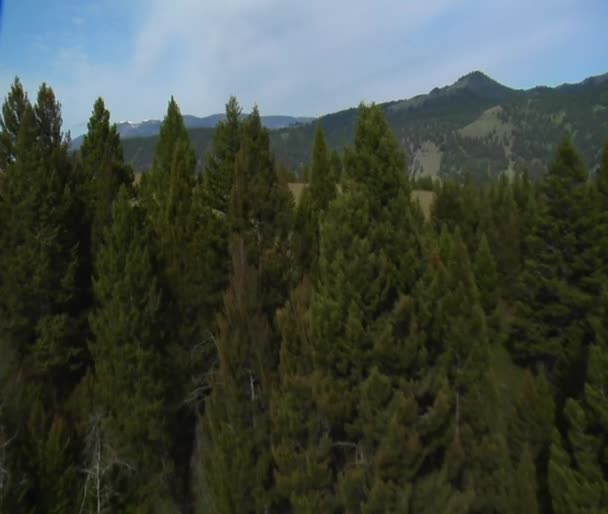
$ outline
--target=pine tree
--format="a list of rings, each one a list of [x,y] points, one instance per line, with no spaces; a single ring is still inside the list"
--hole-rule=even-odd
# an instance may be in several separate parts
[[[260,512],[273,508],[277,500],[273,482],[273,462],[270,437],[270,398],[276,379],[276,370],[279,358],[279,336],[275,321],[275,310],[284,304],[293,280],[289,239],[291,229],[293,200],[285,182],[279,178],[271,152],[268,131],[262,126],[259,113],[256,107],[242,126],[239,149],[236,157],[228,218],[233,243],[232,248],[233,274],[229,291],[224,300],[224,314],[220,318],[217,351],[218,370],[212,383],[212,391],[205,405],[203,428],[199,435],[203,450],[203,482],[216,512]],[[248,475],[237,468],[241,459],[246,465]],[[233,478],[240,477],[232,484],[218,484]]]
[[[275,310],[284,304],[293,281],[289,239],[293,219],[293,198],[286,185],[279,180],[271,150],[268,130],[262,126],[259,111],[255,108],[243,125],[241,141],[235,164],[234,184],[232,189],[229,216],[231,232],[238,234],[243,238],[248,261],[259,273],[259,287],[260,301],[264,313],[273,325]],[[275,352],[275,363],[279,354]]]
[[[566,422],[566,430],[563,437],[556,427],[554,431],[549,467],[549,482],[554,512],[558,514],[587,513],[599,513],[604,511],[608,502],[608,472],[606,468],[606,449],[608,445],[608,409],[606,405],[605,392],[608,385],[608,334],[606,318],[608,295],[603,295],[602,316],[595,326],[595,339],[589,355],[588,370],[582,400],[568,399],[565,404],[564,415]]]
[[[225,214],[229,211],[230,195],[234,178],[234,169],[236,157],[240,147],[241,127],[242,127],[241,116],[242,111],[235,97],[230,97],[225,110],[226,119],[216,125],[213,140],[213,147],[206,160],[203,182],[208,204],[211,208]]]
[[[320,123],[316,130],[313,148],[312,163],[308,187],[303,192],[296,215],[295,229],[297,241],[296,246],[297,259],[304,273],[315,269],[318,263],[319,245],[319,226],[322,214],[326,211],[331,201],[335,198],[337,189],[330,154],[326,145],[324,133]]]
[[[6,367],[2,372],[0,402],[7,411],[0,423],[10,431],[10,444],[2,450],[8,463],[6,488],[0,495],[3,509],[37,512],[72,512],[76,507],[72,491],[80,482],[75,465],[76,447],[71,420],[63,411],[63,404],[77,382],[88,359],[85,342],[81,337],[84,320],[77,274],[81,262],[78,250],[78,225],[83,213],[77,196],[78,182],[68,155],[68,144],[62,133],[61,109],[52,90],[44,84],[39,89],[35,106],[30,104],[17,80],[3,108],[1,137],[5,169],[2,173],[1,209],[2,215],[0,265],[4,271],[0,285],[0,340]]]
[[[15,78],[8,95],[2,107],[2,115],[0,118],[0,171],[6,171],[11,164],[15,162],[16,158],[16,150],[21,122],[26,109],[30,104],[19,78]]]
[[[570,141],[566,140],[560,145],[556,157],[542,183],[538,216],[534,229],[527,242],[527,257],[519,283],[513,328],[510,339],[510,348],[518,362],[544,366],[556,387],[556,391],[561,401],[566,397],[580,392],[587,347],[591,336],[589,320],[594,311],[594,299],[598,294],[598,283],[592,279],[596,262],[589,257],[593,248],[593,217],[587,208],[594,203],[583,164]]]
[[[272,450],[276,465],[275,478],[279,504],[289,512],[296,514],[312,514],[316,512],[333,512],[336,503],[331,470],[331,442],[324,430],[322,419],[317,410],[314,387],[316,373],[313,365],[311,312],[312,284],[306,276],[303,281],[293,292],[285,307],[277,315],[282,337],[278,385],[274,389],[272,400]]]
[[[411,234],[402,228],[408,218],[409,202],[404,161],[392,134],[380,110],[375,106],[361,106],[354,147],[346,160],[344,192],[331,203],[320,232],[320,259],[311,308],[314,373],[311,386],[319,420],[314,422],[326,427],[330,452],[333,492],[327,491],[327,499],[342,512],[402,511],[409,504],[412,479],[421,463],[421,448],[413,421],[416,417],[417,406],[412,389],[404,378],[416,353],[410,346],[416,339],[408,337],[412,323],[411,303],[405,289],[411,270],[412,249],[407,247]],[[400,473],[399,464],[405,462],[408,473]],[[398,212],[401,224],[394,223]]]
[[[7,343],[13,345],[22,365],[27,360],[29,368],[41,379],[49,398],[58,400],[65,396],[78,379],[86,359],[86,348],[79,336],[83,321],[81,298],[76,280],[80,262],[78,251],[78,225],[82,215],[77,197],[78,183],[68,156],[67,144],[61,131],[61,112],[52,90],[44,84],[40,88],[35,106],[27,106],[21,120],[13,161],[6,171],[3,200],[6,217],[3,233],[3,247],[0,253],[1,264],[6,273],[1,285],[2,333]]]
[[[600,192],[604,198],[608,197],[608,139],[604,146],[602,153],[600,165],[598,170],[596,179],[597,187]]]
[[[87,204],[91,235],[91,253],[95,254],[103,239],[103,233],[105,229],[111,222],[112,204],[119,190],[122,185],[130,186],[133,181],[133,172],[124,162],[122,147],[116,125],[110,125],[110,112],[106,109],[102,99],[98,98],[94,105],[93,111],[88,123],[88,131],[80,148],[80,168],[85,184],[83,193]]]
[[[454,418],[455,441],[461,446],[465,458],[455,470],[453,484],[465,493],[472,492],[470,512],[510,512],[509,500],[512,490],[512,473],[506,443],[499,429],[495,384],[489,369],[489,350],[485,318],[479,300],[479,293],[473,276],[466,246],[457,232],[453,241],[448,265],[449,281],[449,292],[445,300],[446,318],[445,336],[447,376],[455,395]]]
[[[496,264],[487,241],[485,234],[481,237],[475,261],[475,278],[479,289],[481,304],[488,316],[492,314],[497,304],[497,275]]]
[[[230,286],[224,298],[224,309],[218,321],[217,350],[218,366],[210,381],[211,391],[206,399],[199,437],[203,488],[209,494],[208,511],[219,514],[271,512],[274,500],[272,487],[272,458],[270,450],[269,402],[271,392],[273,367],[269,324],[260,307],[256,270],[248,264],[244,241],[236,236],[232,245],[233,272]]]
[[[539,514],[546,511],[541,511],[538,500],[537,475],[533,457],[527,447],[524,447],[519,459],[515,472],[514,498],[513,513]]]
[[[485,201],[489,210],[490,223],[485,234],[487,236],[489,245],[495,258],[499,281],[498,285],[502,296],[509,299],[512,295],[515,283],[521,267],[521,249],[523,232],[522,219],[526,220],[528,216],[527,207],[527,185],[520,185],[518,176],[511,182],[503,175],[498,183],[494,185],[487,194],[488,198]],[[515,194],[523,196],[522,205],[517,204]]]
[[[176,496],[183,498],[182,503],[189,503],[190,460],[195,433],[195,417],[188,403],[198,400],[197,390],[200,386],[200,377],[209,370],[213,344],[208,334],[213,330],[212,321],[216,313],[218,291],[213,290],[216,278],[222,278],[222,269],[212,269],[211,265],[218,263],[218,256],[213,253],[217,233],[214,226],[215,219],[196,177],[196,156],[177,103],[171,98],[161,128],[152,168],[142,179],[140,199],[149,219],[158,244],[161,273],[160,279],[166,290],[168,308],[165,314],[168,326],[172,326],[173,336],[169,342],[172,358],[167,370],[171,378],[171,400],[174,410],[170,417],[173,446],[171,453],[176,466],[174,484]],[[220,258],[224,258],[225,250],[220,246]]]
[[[509,447],[513,464],[517,466],[523,465],[521,461],[523,454],[527,452],[536,471],[535,483],[538,504],[543,512],[550,508],[550,499],[547,482],[547,469],[552,435],[555,419],[555,406],[551,386],[542,372],[537,378],[528,370],[524,378],[515,406],[513,414],[509,421],[508,434]]]
[[[90,319],[93,335],[90,347],[95,367],[97,407],[103,423],[103,458],[113,467],[110,479],[117,494],[112,504],[114,510],[131,509],[135,512],[152,512],[156,501],[168,495],[171,466],[166,457],[169,446],[168,435],[169,413],[166,363],[172,358],[168,353],[164,300],[159,282],[159,268],[155,258],[152,232],[141,209],[132,200],[123,185],[113,208],[113,220],[98,255],[94,285],[97,306]]]

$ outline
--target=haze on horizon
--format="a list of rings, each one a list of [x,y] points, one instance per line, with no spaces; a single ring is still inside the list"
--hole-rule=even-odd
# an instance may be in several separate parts
[[[17,74],[32,95],[43,80],[51,84],[63,106],[65,127],[77,135],[84,129],[95,98],[102,95],[115,121],[161,118],[170,95],[174,95],[184,113],[203,116],[222,111],[227,97],[234,93],[247,111],[256,102],[262,113],[315,116],[353,106],[362,101],[383,101],[409,97],[449,83],[477,68],[505,85],[518,88],[574,82],[607,71],[608,40],[603,33],[608,13],[606,0],[498,0],[481,5],[474,0],[431,0],[420,2],[392,0],[334,1],[281,2],[277,0],[174,1],[148,0],[58,0],[52,3],[39,0],[0,0],[0,86],[6,92]]]

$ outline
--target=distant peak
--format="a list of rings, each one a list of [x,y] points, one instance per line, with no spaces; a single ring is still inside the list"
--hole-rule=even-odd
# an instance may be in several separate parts
[[[479,70],[475,70],[461,77],[454,83],[448,87],[448,91],[463,90],[467,90],[479,96],[491,98],[499,99],[514,91],[510,88],[506,87]]]
[[[499,83],[479,70],[475,70],[459,78],[453,85],[463,87],[478,85],[487,85],[492,86],[496,85],[501,86]]]

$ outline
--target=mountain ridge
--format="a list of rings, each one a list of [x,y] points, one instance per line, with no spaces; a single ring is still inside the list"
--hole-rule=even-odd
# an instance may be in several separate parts
[[[149,137],[155,136],[159,134],[162,120],[156,119],[149,119],[140,121],[121,121],[116,124],[119,135],[123,139]],[[312,122],[316,118],[301,116],[277,115],[266,115],[262,117],[262,123],[271,130]],[[217,113],[211,115],[200,117],[188,114],[183,115],[184,123],[187,129],[209,128],[213,128],[221,121],[225,119],[225,113]],[[72,141],[72,149],[78,149],[82,143],[84,137],[84,133]]]
[[[497,175],[526,169],[534,176],[543,172],[557,144],[566,134],[572,136],[590,170],[597,165],[600,150],[608,133],[608,73],[585,78],[581,82],[553,87],[539,86],[527,89],[516,89],[503,85],[477,69],[462,76],[450,85],[433,88],[430,92],[405,99],[379,103],[406,156],[410,174],[442,177],[459,176],[465,172],[482,181]],[[316,123],[307,123],[270,130],[272,145],[277,158],[292,169],[299,170],[309,162]],[[329,146],[339,150],[352,143],[358,108],[353,107],[316,118],[324,128]],[[155,137],[123,139],[126,157],[138,171],[149,169],[155,146]],[[213,129],[204,127],[189,129],[200,163],[211,144]]]

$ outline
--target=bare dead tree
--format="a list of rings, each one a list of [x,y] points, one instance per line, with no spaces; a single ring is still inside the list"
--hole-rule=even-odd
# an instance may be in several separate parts
[[[103,414],[99,412],[91,416],[90,431],[86,438],[85,457],[85,466],[82,470],[85,476],[80,513],[90,512],[101,514],[108,511],[112,497],[116,494],[113,489],[111,476],[119,467],[135,473],[135,469],[127,460],[120,458],[118,453],[111,445],[106,436],[106,420]],[[91,505],[87,510],[87,502]]]

